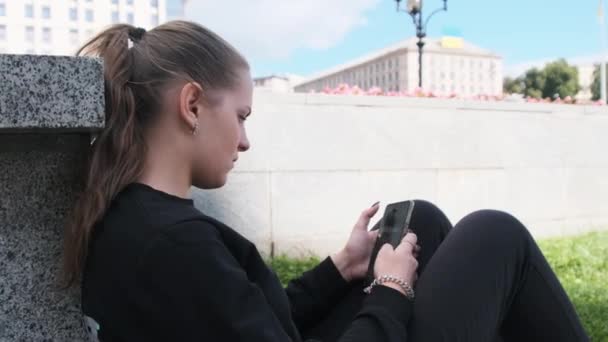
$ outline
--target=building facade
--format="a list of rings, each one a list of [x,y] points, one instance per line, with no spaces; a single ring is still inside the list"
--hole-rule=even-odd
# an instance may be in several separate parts
[[[595,64],[583,64],[577,65],[579,76],[579,84],[581,88],[579,92],[576,96],[577,101],[590,101],[593,96],[592,91],[592,87],[594,76]]]
[[[158,25],[166,20],[166,0],[0,0],[0,53],[24,54],[73,55],[78,49],[83,44],[102,29],[114,23],[128,23],[148,29]]]
[[[501,57],[491,52],[468,43],[461,38],[449,37],[438,39],[426,39],[423,56],[423,89],[438,95],[450,95],[469,96],[482,95],[497,96],[502,94],[503,70],[503,63]],[[385,91],[406,92],[415,91],[418,87],[418,55],[417,38],[412,38],[387,48],[313,76],[295,87],[295,92],[302,92],[321,91],[327,87],[334,88],[341,84],[355,85],[366,90],[374,87],[378,87]]]

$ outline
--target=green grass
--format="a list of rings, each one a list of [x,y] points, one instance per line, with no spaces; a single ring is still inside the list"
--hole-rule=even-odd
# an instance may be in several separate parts
[[[594,342],[608,342],[608,232],[597,232],[579,236],[539,241],[539,245],[553,268],[573,303],[588,333]]]
[[[295,259],[282,255],[269,260],[268,263],[272,269],[276,272],[283,286],[286,286],[289,281],[290,280],[300,276],[304,272],[310,269],[315,266],[320,262],[319,258],[312,256],[305,258]]]
[[[594,342],[608,342],[608,232],[596,232],[578,236],[552,239],[539,241],[540,246],[574,304],[586,330]],[[318,263],[319,259],[313,256],[300,259],[294,259],[284,256],[279,256],[269,261],[270,266],[276,271],[282,283],[286,285],[289,280],[298,276]]]

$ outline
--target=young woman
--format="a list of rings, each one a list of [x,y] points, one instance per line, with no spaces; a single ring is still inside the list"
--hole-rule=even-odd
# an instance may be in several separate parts
[[[191,22],[174,21],[148,31],[127,25],[116,25],[99,34],[81,50],[82,54],[104,57],[105,70],[106,127],[94,142],[84,190],[77,203],[65,238],[65,267],[67,284],[74,285],[82,281],[82,304],[93,334],[103,341],[296,341],[491,341],[499,338],[509,341],[584,341],[588,340],[568,298],[527,229],[509,214],[493,211],[476,211],[453,227],[440,210],[428,202],[418,201],[412,220],[412,230],[395,250],[388,244],[380,250],[375,265],[376,283],[366,295],[364,279],[376,233],[367,229],[370,219],[379,210],[376,204],[363,211],[344,247],[283,289],[274,273],[267,267],[254,245],[229,227],[197,210],[188,194],[192,185],[206,190],[223,186],[240,153],[250,149],[244,124],[252,109],[252,83],[248,63],[234,48],[211,31]]]

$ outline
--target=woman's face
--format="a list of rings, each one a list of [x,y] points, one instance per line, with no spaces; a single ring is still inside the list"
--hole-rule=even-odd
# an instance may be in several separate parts
[[[245,121],[251,112],[253,84],[249,70],[243,68],[240,72],[239,82],[234,89],[222,91],[215,95],[216,99],[214,105],[205,109],[198,118],[198,128],[196,133],[193,137],[194,141],[193,145],[192,182],[194,186],[206,189],[219,188],[226,183],[228,173],[232,170],[240,152],[246,152],[250,147],[245,128]]]

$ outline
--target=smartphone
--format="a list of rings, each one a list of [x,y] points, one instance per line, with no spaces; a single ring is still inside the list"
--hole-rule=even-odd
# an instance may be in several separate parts
[[[412,200],[389,204],[386,208],[382,218],[377,225],[379,230],[379,233],[373,249],[368,268],[367,277],[368,283],[374,280],[374,266],[378,252],[384,244],[389,243],[395,248],[400,244],[404,236],[407,234],[415,205],[415,201]],[[374,225],[373,231],[376,227]]]

